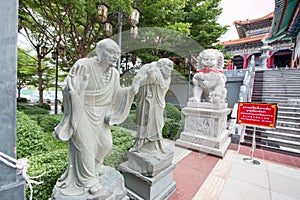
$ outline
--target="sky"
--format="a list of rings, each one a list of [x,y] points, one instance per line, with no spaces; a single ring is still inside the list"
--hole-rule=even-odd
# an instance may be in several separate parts
[[[218,22],[222,25],[230,25],[230,27],[227,32],[223,35],[221,36],[220,41],[225,41],[237,39],[239,38],[235,27],[232,23],[236,20],[243,20],[259,18],[264,16],[274,11],[275,4],[275,0],[222,0],[220,6],[223,10],[222,14],[219,17]]]

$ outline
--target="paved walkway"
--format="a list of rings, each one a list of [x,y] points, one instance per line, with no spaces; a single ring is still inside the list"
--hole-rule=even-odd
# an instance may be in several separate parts
[[[174,151],[174,160],[177,164],[173,174],[173,179],[176,183],[176,190],[167,200],[259,200],[293,200],[300,199],[300,158],[257,149],[254,155],[256,160],[260,161],[260,165],[249,164],[244,162],[242,158],[247,158],[250,153],[250,148],[242,146],[237,152],[237,146],[232,145],[222,160],[215,157],[182,149],[174,146],[174,141],[165,140],[165,145]]]

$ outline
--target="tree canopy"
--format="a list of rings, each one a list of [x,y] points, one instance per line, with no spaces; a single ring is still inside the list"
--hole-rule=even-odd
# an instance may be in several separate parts
[[[68,71],[77,59],[89,56],[98,41],[106,37],[104,30],[104,24],[100,21],[97,4],[98,5],[104,2],[99,0],[25,0],[19,0],[19,18],[22,19],[22,29],[19,33],[24,35],[30,43],[37,55],[37,72],[39,79],[39,90],[42,94],[43,84],[42,76],[46,72],[42,65],[42,61],[50,57],[50,53],[54,51],[58,53],[60,70]],[[139,49],[134,52],[147,63],[158,58],[175,55],[169,52],[169,48],[176,46],[176,42],[182,42],[182,38],[187,37],[197,42],[201,47],[206,48],[211,47],[214,43],[218,42],[218,38],[227,30],[227,26],[221,26],[217,21],[219,15],[221,14],[222,10],[219,6],[221,0],[138,0],[134,1],[130,0],[108,0],[104,3],[109,6],[108,17],[108,21],[112,22],[114,35],[118,33],[118,11],[121,9],[123,13],[123,31],[130,30],[130,24],[128,18],[134,4],[141,10],[141,16],[138,25],[140,29],[151,27],[159,28],[163,31],[154,31],[150,39],[158,43],[157,48],[147,49]],[[137,39],[141,44],[145,40],[142,33]],[[47,51],[43,53],[41,50],[42,46],[48,47]],[[164,31],[164,29],[176,31],[181,34],[174,34],[170,31]],[[63,48],[63,52],[58,50]],[[165,36],[170,33],[173,34]]]

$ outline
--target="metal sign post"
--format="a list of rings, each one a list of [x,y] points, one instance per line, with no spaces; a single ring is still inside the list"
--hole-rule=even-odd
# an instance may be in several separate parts
[[[276,127],[277,113],[277,104],[254,103],[250,102],[239,102],[238,105],[237,123],[252,126],[254,127],[253,132],[252,142],[251,153],[251,157],[249,158],[243,158],[244,161],[251,164],[255,164],[259,165],[261,163],[258,161],[253,159],[254,151],[256,146],[256,142],[255,138],[256,134],[256,127],[262,127],[270,129],[274,129]]]
[[[256,142],[255,138],[256,134],[256,127],[254,126],[252,141],[251,153],[251,157],[249,158],[243,158],[243,161],[250,164],[254,164],[258,165],[261,163],[258,161],[253,159],[254,153],[254,151],[256,147]]]

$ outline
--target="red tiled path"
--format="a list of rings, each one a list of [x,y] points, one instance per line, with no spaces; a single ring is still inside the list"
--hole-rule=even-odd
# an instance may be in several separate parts
[[[176,189],[168,199],[169,200],[191,200],[195,195],[202,185],[211,171],[219,160],[217,157],[195,152],[191,152],[184,158],[176,164],[176,167],[173,173],[173,179],[176,183]],[[292,167],[300,168],[300,158],[260,149],[256,148],[254,152],[254,157],[257,158]],[[238,153],[246,156],[250,156],[250,147],[246,146],[241,146]],[[239,146],[235,144],[231,144],[229,149],[237,151]]]
[[[173,193],[167,200],[185,200],[192,199],[206,179],[209,174],[216,164],[218,162],[219,158],[200,153],[195,152],[191,152],[184,158],[176,164],[176,167],[173,173],[173,179],[176,183],[176,189]]]

